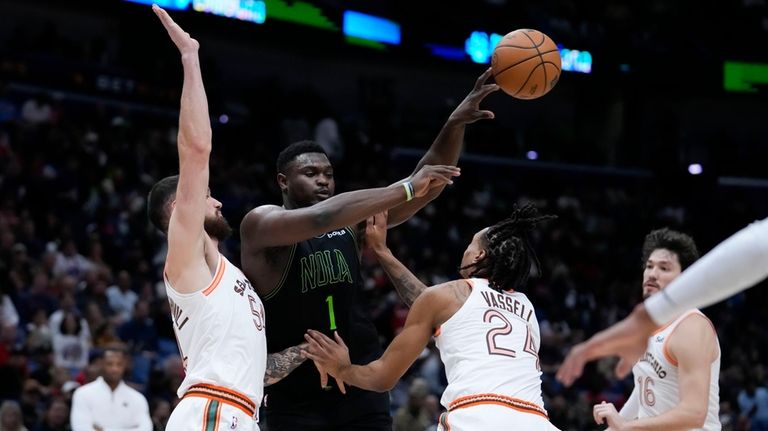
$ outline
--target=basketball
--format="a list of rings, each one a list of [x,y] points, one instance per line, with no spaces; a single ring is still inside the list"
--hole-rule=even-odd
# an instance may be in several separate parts
[[[520,29],[509,33],[502,38],[494,49],[491,62],[492,72],[496,82],[504,92],[516,98],[523,99],[536,99],[546,94],[557,84],[561,71],[561,58],[558,48],[551,38],[539,31],[531,29]]]

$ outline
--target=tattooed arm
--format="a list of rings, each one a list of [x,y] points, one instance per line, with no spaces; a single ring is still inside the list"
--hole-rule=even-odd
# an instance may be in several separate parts
[[[302,354],[302,349],[306,348],[307,342],[299,345],[290,347],[280,352],[268,354],[264,380],[264,386],[268,386],[277,383],[285,377],[307,359]]]
[[[386,244],[387,224],[387,212],[375,215],[367,220],[366,229],[366,240],[368,244],[374,252],[382,267],[390,279],[399,295],[405,304],[410,307],[416,299],[427,287],[394,256]]]

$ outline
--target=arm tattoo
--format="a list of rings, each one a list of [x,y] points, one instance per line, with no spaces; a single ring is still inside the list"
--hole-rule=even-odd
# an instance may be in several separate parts
[[[301,353],[301,349],[302,345],[290,347],[278,353],[268,354],[264,380],[264,386],[268,386],[277,383],[307,359]]]
[[[405,270],[398,274],[391,274],[390,278],[391,278],[396,290],[403,301],[408,307],[411,307],[413,303],[419,295],[426,287],[426,286],[417,279],[413,274],[406,270]]]

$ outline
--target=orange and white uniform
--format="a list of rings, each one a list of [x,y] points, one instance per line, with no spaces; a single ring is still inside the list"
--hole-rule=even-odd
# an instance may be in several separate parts
[[[538,355],[540,332],[533,305],[524,294],[517,292],[500,292],[490,288],[487,279],[466,279],[472,290],[462,307],[439,328],[436,337],[436,343],[446,370],[448,385],[440,401],[449,411],[440,417],[438,429],[444,431],[507,429],[522,429],[533,431],[557,429],[549,422],[541,394],[541,374]]]
[[[634,365],[633,370],[635,387],[626,405],[621,412],[622,417],[629,419],[652,417],[658,416],[674,408],[679,402],[679,387],[678,364],[668,350],[668,342],[674,335],[674,331],[683,320],[693,314],[698,314],[705,317],[699,310],[694,309],[689,311],[658,331],[648,339],[648,345],[645,355]],[[704,426],[698,430],[714,431],[722,429],[719,419],[719,383],[720,361],[721,354],[718,346],[718,353],[717,357],[710,366],[710,376],[708,409]]]
[[[167,426],[169,430],[191,431],[226,430],[258,430],[258,408],[263,396],[263,384],[267,355],[265,331],[264,306],[245,275],[221,254],[213,281],[204,289],[190,294],[182,294],[173,289],[166,277],[165,283],[172,314],[174,328],[184,364],[186,375],[177,392],[182,399],[172,413]]]

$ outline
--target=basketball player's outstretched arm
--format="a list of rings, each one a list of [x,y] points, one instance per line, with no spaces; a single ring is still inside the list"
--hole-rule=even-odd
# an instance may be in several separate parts
[[[382,267],[388,276],[402,300],[409,308],[423,291],[428,287],[424,284],[394,256],[386,244],[387,230],[388,225],[387,220],[388,216],[387,212],[383,212],[367,219],[366,228],[366,243],[373,251]]]
[[[260,206],[250,211],[245,217],[241,225],[241,238],[243,238],[243,251],[245,255],[259,253],[263,248],[291,245],[323,233],[359,223],[371,216],[406,201],[409,193],[402,184],[397,183],[386,187],[353,191],[340,194],[308,207],[288,210],[279,206],[271,205]],[[432,189],[450,183],[453,177],[460,175],[460,169],[454,166],[430,165],[421,168],[410,180],[413,190],[413,196],[417,198],[424,196]],[[248,276],[249,272],[247,265],[252,259],[243,258],[243,270]]]
[[[202,78],[198,53],[199,43],[175,23],[164,9],[154,5],[153,9],[181,54],[184,75],[181,99],[177,145],[179,156],[179,177],[175,201],[168,229],[168,253],[165,270],[171,282],[184,294],[184,289],[196,290],[210,281],[211,275],[206,263],[204,253],[204,220],[208,193],[209,171],[209,158],[212,146],[212,135],[205,91]]]
[[[310,330],[305,337],[309,344],[306,355],[331,375],[359,388],[379,392],[391,390],[425,348],[436,328],[446,320],[440,313],[452,307],[452,285],[463,281],[454,281],[429,288],[416,299],[408,315],[404,328],[394,339],[380,358],[366,365],[357,365],[351,364],[348,350],[338,333],[334,333],[335,341],[317,331]]]
[[[657,416],[627,421],[618,414],[612,404],[606,403],[595,405],[593,411],[594,418],[599,425],[605,420],[613,431],[679,431],[702,428],[706,419],[709,403],[710,368],[718,353],[718,349],[715,332],[709,321],[699,314],[694,314],[684,319],[669,337],[668,346],[672,358],[678,361],[678,380],[679,402],[675,407]],[[655,401],[656,396],[653,391],[653,385],[648,385],[639,396],[643,399]]]
[[[488,110],[481,110],[479,106],[485,97],[499,89],[497,84],[485,84],[492,75],[490,67],[476,80],[473,88],[451,114],[431,146],[418,163],[414,170],[414,174],[425,165],[457,165],[463,145],[465,129],[467,125],[483,119],[494,119],[494,113]],[[390,210],[390,216],[389,223],[390,227],[403,223],[440,194],[445,186],[431,190],[427,195],[398,206]]]
[[[642,304],[638,305],[630,315],[610,328],[600,332],[585,342],[573,347],[558,371],[557,378],[567,386],[581,375],[585,363],[595,359],[611,356],[621,357],[616,369],[617,376],[622,378],[627,375],[633,365],[645,351],[645,343],[654,330],[690,309],[708,306],[750,287],[768,277],[768,219],[764,219],[745,228],[724,241],[691,266],[660,293],[649,298]]]
[[[301,351],[308,346],[304,343],[299,345],[290,347],[280,352],[268,354],[264,380],[264,385],[267,386],[277,383],[289,374],[306,360],[306,358]]]

